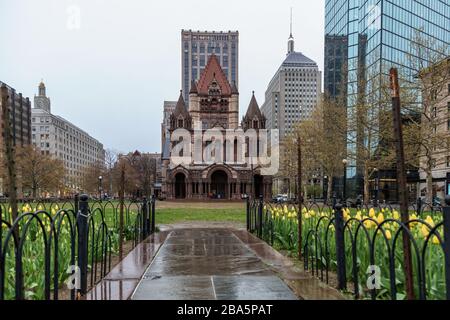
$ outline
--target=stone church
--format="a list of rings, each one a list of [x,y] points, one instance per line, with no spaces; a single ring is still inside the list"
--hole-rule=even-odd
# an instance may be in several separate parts
[[[261,167],[258,162],[249,165],[248,145],[239,146],[236,139],[232,147],[230,141],[225,141],[220,153],[224,153],[220,161],[209,162],[189,160],[189,163],[174,164],[173,157],[173,152],[176,142],[171,137],[176,130],[181,129],[185,132],[189,132],[192,138],[200,131],[200,150],[194,146],[195,137],[189,140],[193,151],[189,153],[202,158],[206,147],[213,142],[204,138],[205,133],[211,129],[221,132],[225,135],[230,130],[250,131],[259,133],[259,129],[265,129],[266,120],[261,111],[253,94],[246,114],[239,125],[239,93],[235,84],[230,84],[215,55],[211,55],[203,72],[197,82],[193,81],[189,94],[189,111],[187,108],[181,92],[175,109],[170,116],[169,136],[165,140],[162,158],[162,197],[169,200],[178,199],[219,199],[234,200],[241,199],[245,195],[256,197],[262,196],[268,200],[272,194],[272,177],[261,174]],[[234,154],[226,157],[227,150],[234,150]],[[237,161],[238,149],[244,156]],[[230,158],[234,156],[234,161],[223,161]],[[260,143],[258,140],[258,153]]]

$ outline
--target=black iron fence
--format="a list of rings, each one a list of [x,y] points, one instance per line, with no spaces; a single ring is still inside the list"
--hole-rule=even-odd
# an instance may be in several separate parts
[[[416,299],[450,299],[450,198],[446,198],[446,206],[439,207],[421,204],[410,209],[410,221],[403,223],[395,206],[384,204],[368,206],[359,206],[351,209],[338,204],[333,206],[321,205],[314,203],[303,206],[301,217],[303,229],[301,257],[305,269],[323,281],[353,295],[355,299],[405,299],[405,271],[403,267],[403,255],[402,238],[405,233],[412,247],[413,267],[410,275],[414,282],[414,293]],[[249,231],[278,248],[296,251],[298,247],[288,247],[287,243],[298,245],[298,234],[297,230],[298,216],[298,204],[279,204],[265,203],[260,199],[247,202],[247,226]]]
[[[111,269],[114,254],[118,251],[119,241],[120,215],[121,211],[124,217],[123,236],[135,245],[156,231],[155,220],[155,199],[125,202],[122,208],[120,203],[95,201],[89,201],[88,196],[83,195],[70,201],[28,201],[19,203],[19,213],[16,219],[12,219],[12,212],[6,203],[0,204],[0,300],[9,299],[55,299],[76,299],[86,294],[88,289],[100,281]]]

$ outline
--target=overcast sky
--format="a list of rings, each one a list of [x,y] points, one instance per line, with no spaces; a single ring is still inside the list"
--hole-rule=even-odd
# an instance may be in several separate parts
[[[227,31],[237,29],[240,33],[240,119],[247,108],[253,89],[261,106],[267,85],[285,57],[289,32],[289,7],[293,7],[294,26],[293,31],[296,49],[316,61],[322,71],[323,69],[324,0],[230,0],[226,1],[170,0],[0,0],[0,79],[32,99],[37,92],[38,83],[43,79],[52,102],[52,112],[67,119],[102,142],[106,148],[113,148],[119,151],[139,150],[149,152],[160,152],[160,126],[164,100],[177,100],[181,84],[181,29]],[[81,19],[76,18],[79,10]]]

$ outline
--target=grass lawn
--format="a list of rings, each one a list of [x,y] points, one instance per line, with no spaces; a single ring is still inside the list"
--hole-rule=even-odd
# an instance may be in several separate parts
[[[243,202],[236,203],[224,202],[158,202],[156,210],[156,224],[171,224],[183,222],[190,222],[194,221],[199,222],[222,222],[245,223],[246,221],[245,203]]]

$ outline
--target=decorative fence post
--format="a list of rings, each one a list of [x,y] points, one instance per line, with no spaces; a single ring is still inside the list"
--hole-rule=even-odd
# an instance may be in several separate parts
[[[246,217],[247,227],[247,231],[250,231],[250,202],[249,197],[246,197],[246,214],[247,212]]]
[[[74,211],[77,215],[78,214],[79,208],[79,194],[75,194],[74,199]]]
[[[338,290],[346,290],[346,275],[345,252],[344,229],[343,206],[341,203],[335,205],[335,230],[336,252],[337,270]]]
[[[443,209],[443,221],[444,241],[445,270],[446,284],[446,299],[450,301],[450,197],[448,194],[445,199],[445,206]]]
[[[262,238],[263,232],[263,196],[261,195],[259,199],[258,206],[258,221],[259,219],[258,228],[258,237],[261,238]]]
[[[141,240],[143,241],[148,235],[148,229],[147,231],[148,223],[148,202],[146,197],[144,197],[143,200],[142,208],[141,227]]]
[[[153,193],[151,203],[151,232],[152,234],[156,232],[155,219],[155,211],[156,197]]]
[[[80,270],[80,283],[79,294],[84,295],[87,293],[87,280],[88,258],[88,218],[89,212],[88,195],[81,195],[79,203],[79,210],[77,213],[78,239],[78,266]]]

